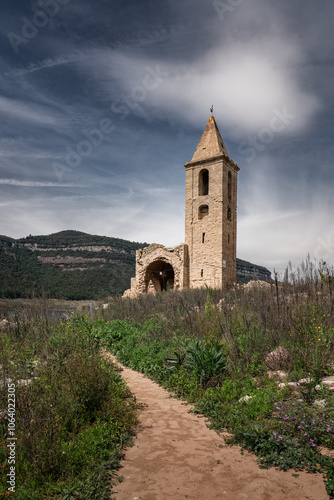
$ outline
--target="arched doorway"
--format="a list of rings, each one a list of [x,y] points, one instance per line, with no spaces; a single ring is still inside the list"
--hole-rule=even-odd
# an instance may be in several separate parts
[[[149,293],[154,293],[163,291],[174,290],[174,270],[171,264],[162,260],[157,260],[148,265],[145,276],[146,290]]]

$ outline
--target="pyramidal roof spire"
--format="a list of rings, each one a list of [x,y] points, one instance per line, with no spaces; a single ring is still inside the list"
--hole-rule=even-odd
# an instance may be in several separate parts
[[[209,119],[203,134],[197,147],[191,162],[203,161],[208,159],[223,155],[228,156],[227,150],[221,136],[215,120],[213,114],[213,105],[211,108],[211,115]]]

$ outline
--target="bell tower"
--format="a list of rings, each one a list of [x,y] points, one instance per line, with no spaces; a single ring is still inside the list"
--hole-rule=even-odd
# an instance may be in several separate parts
[[[186,164],[185,221],[185,242],[188,247],[189,255],[189,288],[201,287],[205,285],[214,288],[222,288],[236,281],[236,248],[237,226],[237,178],[239,167],[229,156],[217,126],[212,113],[191,161]]]

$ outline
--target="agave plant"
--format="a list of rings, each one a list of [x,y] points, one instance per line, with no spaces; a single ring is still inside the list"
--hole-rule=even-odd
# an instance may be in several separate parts
[[[216,340],[208,345],[200,341],[195,342],[188,350],[184,366],[194,372],[202,386],[206,386],[210,381],[216,379],[217,383],[227,369],[227,360],[224,355],[224,349],[220,346],[219,342]]]
[[[174,351],[175,357],[171,357],[166,359],[166,363],[168,363],[167,369],[168,369],[170,373],[175,373],[175,371],[181,367],[184,362],[186,354],[182,352],[178,352]]]

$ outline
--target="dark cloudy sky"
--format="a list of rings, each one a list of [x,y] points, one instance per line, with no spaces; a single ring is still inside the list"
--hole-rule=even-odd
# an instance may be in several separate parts
[[[210,106],[214,103],[214,114],[230,156],[240,165],[238,200],[238,257],[282,271],[290,259],[296,265],[308,255],[334,263],[334,171],[333,167],[334,83],[334,0],[208,0],[38,0],[1,0],[0,144],[0,233],[14,237],[50,233],[67,229],[173,246],[184,241],[184,164],[191,159],[210,114]]]

